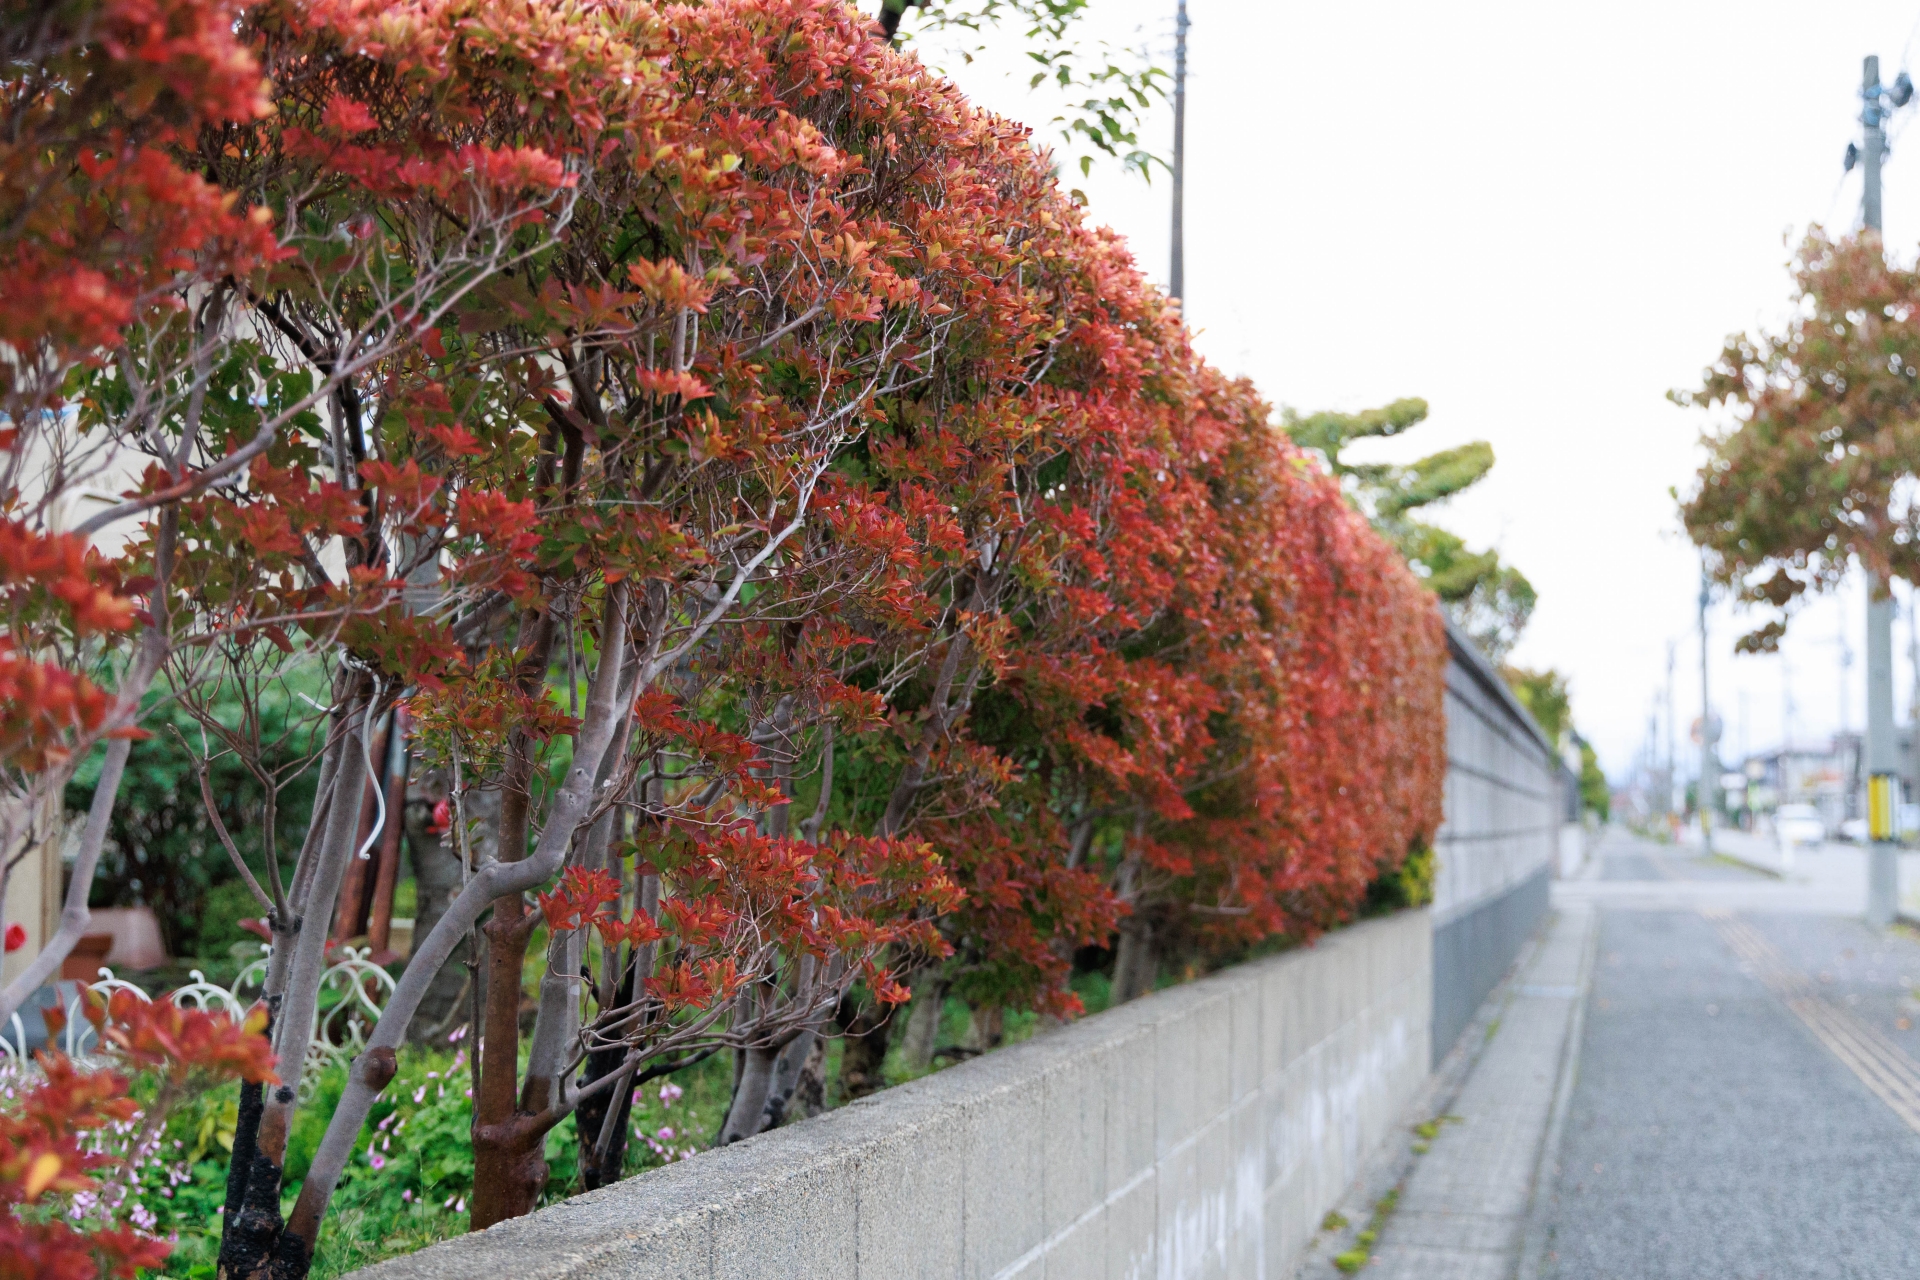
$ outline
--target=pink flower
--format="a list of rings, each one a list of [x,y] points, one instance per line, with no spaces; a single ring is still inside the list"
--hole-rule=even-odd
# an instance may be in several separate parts
[[[409,1189],[403,1191],[402,1196],[403,1202],[411,1202],[413,1198],[412,1191]]]
[[[671,1141],[675,1136],[674,1130],[670,1127],[663,1127],[658,1130],[657,1135],[658,1139],[663,1142]]]
[[[663,1106],[670,1106],[684,1095],[684,1089],[671,1081],[667,1081],[662,1084],[659,1092],[659,1096]]]
[[[369,1158],[369,1162],[372,1168],[377,1171],[383,1168],[386,1162],[383,1156],[377,1153],[370,1153]]]

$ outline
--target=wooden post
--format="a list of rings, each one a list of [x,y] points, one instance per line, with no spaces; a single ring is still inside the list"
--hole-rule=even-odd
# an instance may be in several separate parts
[[[385,782],[387,820],[381,836],[368,930],[373,962],[384,965],[400,958],[390,947],[394,892],[397,882],[404,826],[403,811],[407,792],[410,756],[407,747],[407,728],[405,711],[395,708],[389,733]]]
[[[368,779],[363,795],[353,854],[346,869],[336,905],[336,914],[331,938],[336,945],[343,945],[364,933],[368,915],[371,859],[358,857],[358,852],[371,834],[378,809],[374,788],[379,785],[381,772],[376,768]],[[375,734],[370,753],[376,762],[384,758],[389,735],[384,724]]]

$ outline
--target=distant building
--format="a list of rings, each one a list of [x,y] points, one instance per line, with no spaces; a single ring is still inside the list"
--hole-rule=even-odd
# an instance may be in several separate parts
[[[1815,807],[1831,833],[1838,833],[1843,822],[1865,817],[1866,780],[1863,767],[1863,736],[1855,731],[1836,734],[1826,747],[1792,746],[1749,756],[1743,770],[1749,780],[1748,801],[1753,813],[1769,813],[1784,804],[1809,804]],[[1915,759],[1913,726],[1903,726],[1895,731],[1904,793],[1902,803],[1920,794],[1920,763]]]

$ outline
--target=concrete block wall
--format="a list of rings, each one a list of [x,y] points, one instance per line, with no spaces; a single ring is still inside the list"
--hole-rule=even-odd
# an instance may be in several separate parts
[[[830,1113],[357,1273],[366,1280],[752,1280],[769,1277],[850,1280],[1274,1280],[1289,1276],[1315,1230],[1428,1077],[1434,942],[1428,911],[1410,911],[1343,930],[1305,948],[1176,987]]]
[[[1433,1062],[1437,1063],[1450,1050],[1482,1001],[1511,965],[1525,939],[1537,929],[1548,908],[1550,882],[1559,853],[1565,803],[1563,769],[1556,750],[1471,640],[1450,625],[1445,700],[1448,748],[1443,821],[1435,839]]]

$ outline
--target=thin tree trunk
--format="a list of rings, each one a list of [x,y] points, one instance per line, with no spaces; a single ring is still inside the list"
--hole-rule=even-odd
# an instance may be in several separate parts
[[[946,996],[950,988],[950,981],[935,969],[928,969],[914,985],[915,996],[909,1012],[903,1048],[906,1065],[914,1071],[924,1072],[930,1067],[937,1044]]]
[[[963,1045],[977,1054],[985,1053],[1000,1046],[1004,1038],[1004,1009],[998,1006],[976,1006],[972,1008],[967,1029],[963,1037]]]
[[[819,1034],[811,1034],[809,1048],[801,1064],[798,1077],[782,1116],[774,1121],[775,1125],[818,1116],[826,1110],[825,1078],[827,1039]]]
[[[849,991],[841,1001],[836,1019],[844,1034],[839,1076],[840,1092],[843,1100],[849,1101],[869,1095],[885,1087],[884,1064],[890,1045],[894,1020],[889,1009],[870,1003],[861,1003],[854,992]]]
[[[375,866],[370,848],[368,857],[359,856],[360,850],[374,835],[374,824],[380,819],[383,796],[376,796],[376,788],[380,788],[384,779],[391,715],[374,730],[366,751],[374,764],[359,801],[360,820],[354,841],[354,856],[349,859],[335,906],[331,941],[341,946],[366,932]],[[381,836],[388,829],[382,823]]]
[[[628,1082],[607,1093],[598,1094],[582,1103],[575,1118],[580,1147],[579,1164],[584,1188],[590,1190],[616,1182],[622,1177],[634,1088]],[[619,1069],[627,1053],[625,1046],[616,1044],[590,1052],[584,1064],[584,1076],[591,1081]],[[637,969],[637,963],[626,966],[610,1007],[622,1007],[631,1002]]]
[[[766,1130],[769,1106],[776,1115],[784,1110],[786,1095],[798,1078],[798,1059],[783,1082],[778,1069],[783,1054],[800,1036],[793,1035],[771,1043],[751,1045],[737,1053],[735,1084],[728,1113],[719,1135],[719,1145],[728,1145]],[[794,698],[787,694],[778,700],[771,714],[755,726],[751,739],[769,761],[765,774],[781,794],[790,796],[792,788]],[[759,815],[760,830],[774,837],[786,837],[790,824],[790,804],[770,806]],[[755,1021],[778,1012],[791,997],[779,990],[762,990],[763,999],[744,1000],[736,1009],[752,1008]],[[736,1031],[746,1032],[746,1028],[736,1023]]]
[[[458,853],[451,844],[452,832],[445,838],[428,832],[430,810],[418,804],[411,806],[404,820],[408,850],[414,873],[417,895],[413,935],[417,943],[431,932],[461,887],[463,876]],[[465,970],[468,948],[464,937],[429,983],[409,1039],[421,1042],[450,1019],[469,980]],[[478,806],[468,805],[469,815]],[[483,794],[497,798],[497,792]]]
[[[823,1066],[823,1031],[833,1010],[820,1009],[781,1050],[763,1108],[759,1132],[775,1128],[784,1122],[796,1091],[803,1085],[808,1064],[813,1064],[816,1086]],[[820,971],[812,963],[803,964],[794,999],[808,1001],[818,999],[815,980]],[[826,969],[826,982],[830,988],[844,972],[844,963],[836,959]]]
[[[719,1145],[727,1145],[762,1132],[766,1106],[773,1083],[776,1064],[784,1046],[771,1046],[746,1047],[739,1060],[740,1069],[730,1108],[719,1137]]]
[[[274,951],[265,993],[273,1019],[271,1033],[282,1079],[269,1093],[258,1086],[242,1085],[240,1117],[230,1160],[227,1208],[223,1216],[218,1272],[222,1280],[250,1280],[303,1274],[311,1255],[317,1224],[304,1233],[288,1230],[280,1214],[285,1152],[325,965],[325,945],[331,913],[359,829],[357,797],[365,786],[366,774],[361,738],[364,731],[364,701],[370,692],[358,677],[343,674],[336,688],[338,708],[321,764],[321,790],[289,895],[291,920],[273,919]]]
[[[821,1037],[809,1028],[801,1032],[781,1050],[774,1064],[771,1082],[763,1108],[758,1132],[765,1132],[777,1128],[785,1121],[796,1090],[800,1085],[806,1064],[813,1058],[816,1047],[822,1043]]]
[[[474,1193],[470,1205],[470,1228],[475,1231],[532,1211],[545,1184],[544,1133],[532,1134],[519,1099],[518,1043],[523,974],[528,945],[538,920],[528,909],[522,890],[495,899],[489,921],[480,929],[485,939],[487,985],[484,1027],[479,1045],[481,1086],[476,1096],[471,1138],[475,1165]],[[509,738],[507,764],[502,782],[499,860],[517,864],[527,856],[531,812],[534,742],[517,730]],[[520,678],[524,690],[532,692],[544,681],[556,630],[551,610],[529,619],[526,635],[528,656]]]
[[[1136,809],[1131,840],[1118,872],[1116,895],[1132,909],[1119,923],[1115,963],[1110,1000],[1116,1005],[1153,992],[1157,977],[1157,963],[1153,947],[1152,924],[1145,912],[1142,889],[1144,869],[1139,847],[1145,836],[1147,816],[1144,807]]]
[[[1118,930],[1119,936],[1111,992],[1111,1002],[1116,1005],[1150,993],[1155,989],[1157,977],[1157,961],[1154,951],[1151,921],[1137,912],[1122,920]]]

